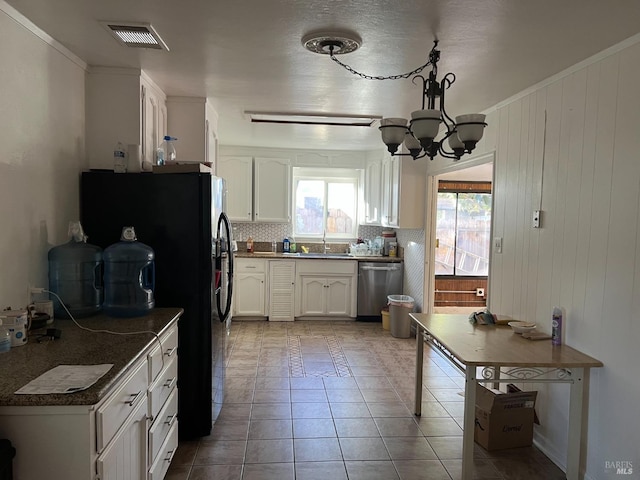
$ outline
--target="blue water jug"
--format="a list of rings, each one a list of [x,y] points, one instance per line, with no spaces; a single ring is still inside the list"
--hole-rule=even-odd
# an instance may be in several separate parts
[[[105,249],[103,254],[104,264],[104,297],[103,309],[106,314],[116,317],[131,317],[144,315],[154,308],[155,268],[155,255],[153,249],[147,245],[137,241],[134,227],[124,227],[122,233],[120,242],[111,245]]]
[[[49,279],[49,290],[59,296],[51,295],[54,306],[54,316],[60,318],[69,318],[69,315],[61,303],[61,300],[72,315],[78,318],[87,317],[98,313],[101,309],[103,298],[102,271],[102,248],[86,243],[87,238],[79,222],[69,222],[69,233],[70,239],[68,243],[51,248],[48,253]]]

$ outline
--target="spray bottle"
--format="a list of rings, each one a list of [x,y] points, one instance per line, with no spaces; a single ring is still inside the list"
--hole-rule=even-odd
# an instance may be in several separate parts
[[[552,314],[552,345],[562,345],[562,334],[563,318],[562,309],[559,307],[554,307]]]

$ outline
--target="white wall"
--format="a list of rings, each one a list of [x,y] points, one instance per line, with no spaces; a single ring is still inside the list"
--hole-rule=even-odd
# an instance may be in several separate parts
[[[491,115],[490,144],[495,140],[494,236],[503,237],[503,254],[493,254],[489,287],[491,311],[538,323],[542,330],[550,331],[551,307],[558,305],[566,308],[565,343],[603,361],[605,368],[592,370],[588,427],[587,477],[594,479],[618,478],[614,469],[607,469],[605,462],[630,461],[636,471],[640,466],[640,416],[636,405],[640,395],[640,378],[635,371],[639,361],[640,323],[640,109],[640,45],[636,38],[498,106]],[[538,410],[542,425],[536,428],[536,442],[560,465],[566,465],[568,387],[564,385],[534,385],[540,392]],[[539,208],[543,210],[542,229],[531,228],[532,211]]]
[[[27,302],[27,284],[47,286],[47,252],[50,247],[66,241],[68,222],[78,218],[79,171],[86,166],[84,158],[84,130],[85,110],[84,95],[85,67],[81,61],[69,54],[4,2],[0,0],[0,188],[0,223],[2,231],[0,246],[0,307],[24,307]]]

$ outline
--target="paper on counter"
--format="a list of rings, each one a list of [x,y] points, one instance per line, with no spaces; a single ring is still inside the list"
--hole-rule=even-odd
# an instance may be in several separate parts
[[[99,379],[113,367],[113,364],[103,364],[99,365],[59,365],[41,375],[16,391],[15,394],[59,394],[72,393],[84,390],[96,383]]]

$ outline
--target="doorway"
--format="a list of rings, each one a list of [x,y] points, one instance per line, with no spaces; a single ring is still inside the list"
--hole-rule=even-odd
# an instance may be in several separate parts
[[[430,195],[427,236],[427,245],[432,246],[427,250],[429,257],[428,290],[424,296],[429,299],[429,311],[435,313],[468,313],[484,309],[487,305],[490,264],[491,223],[493,199],[493,154],[478,159],[462,167],[433,176],[430,185],[432,191]]]

